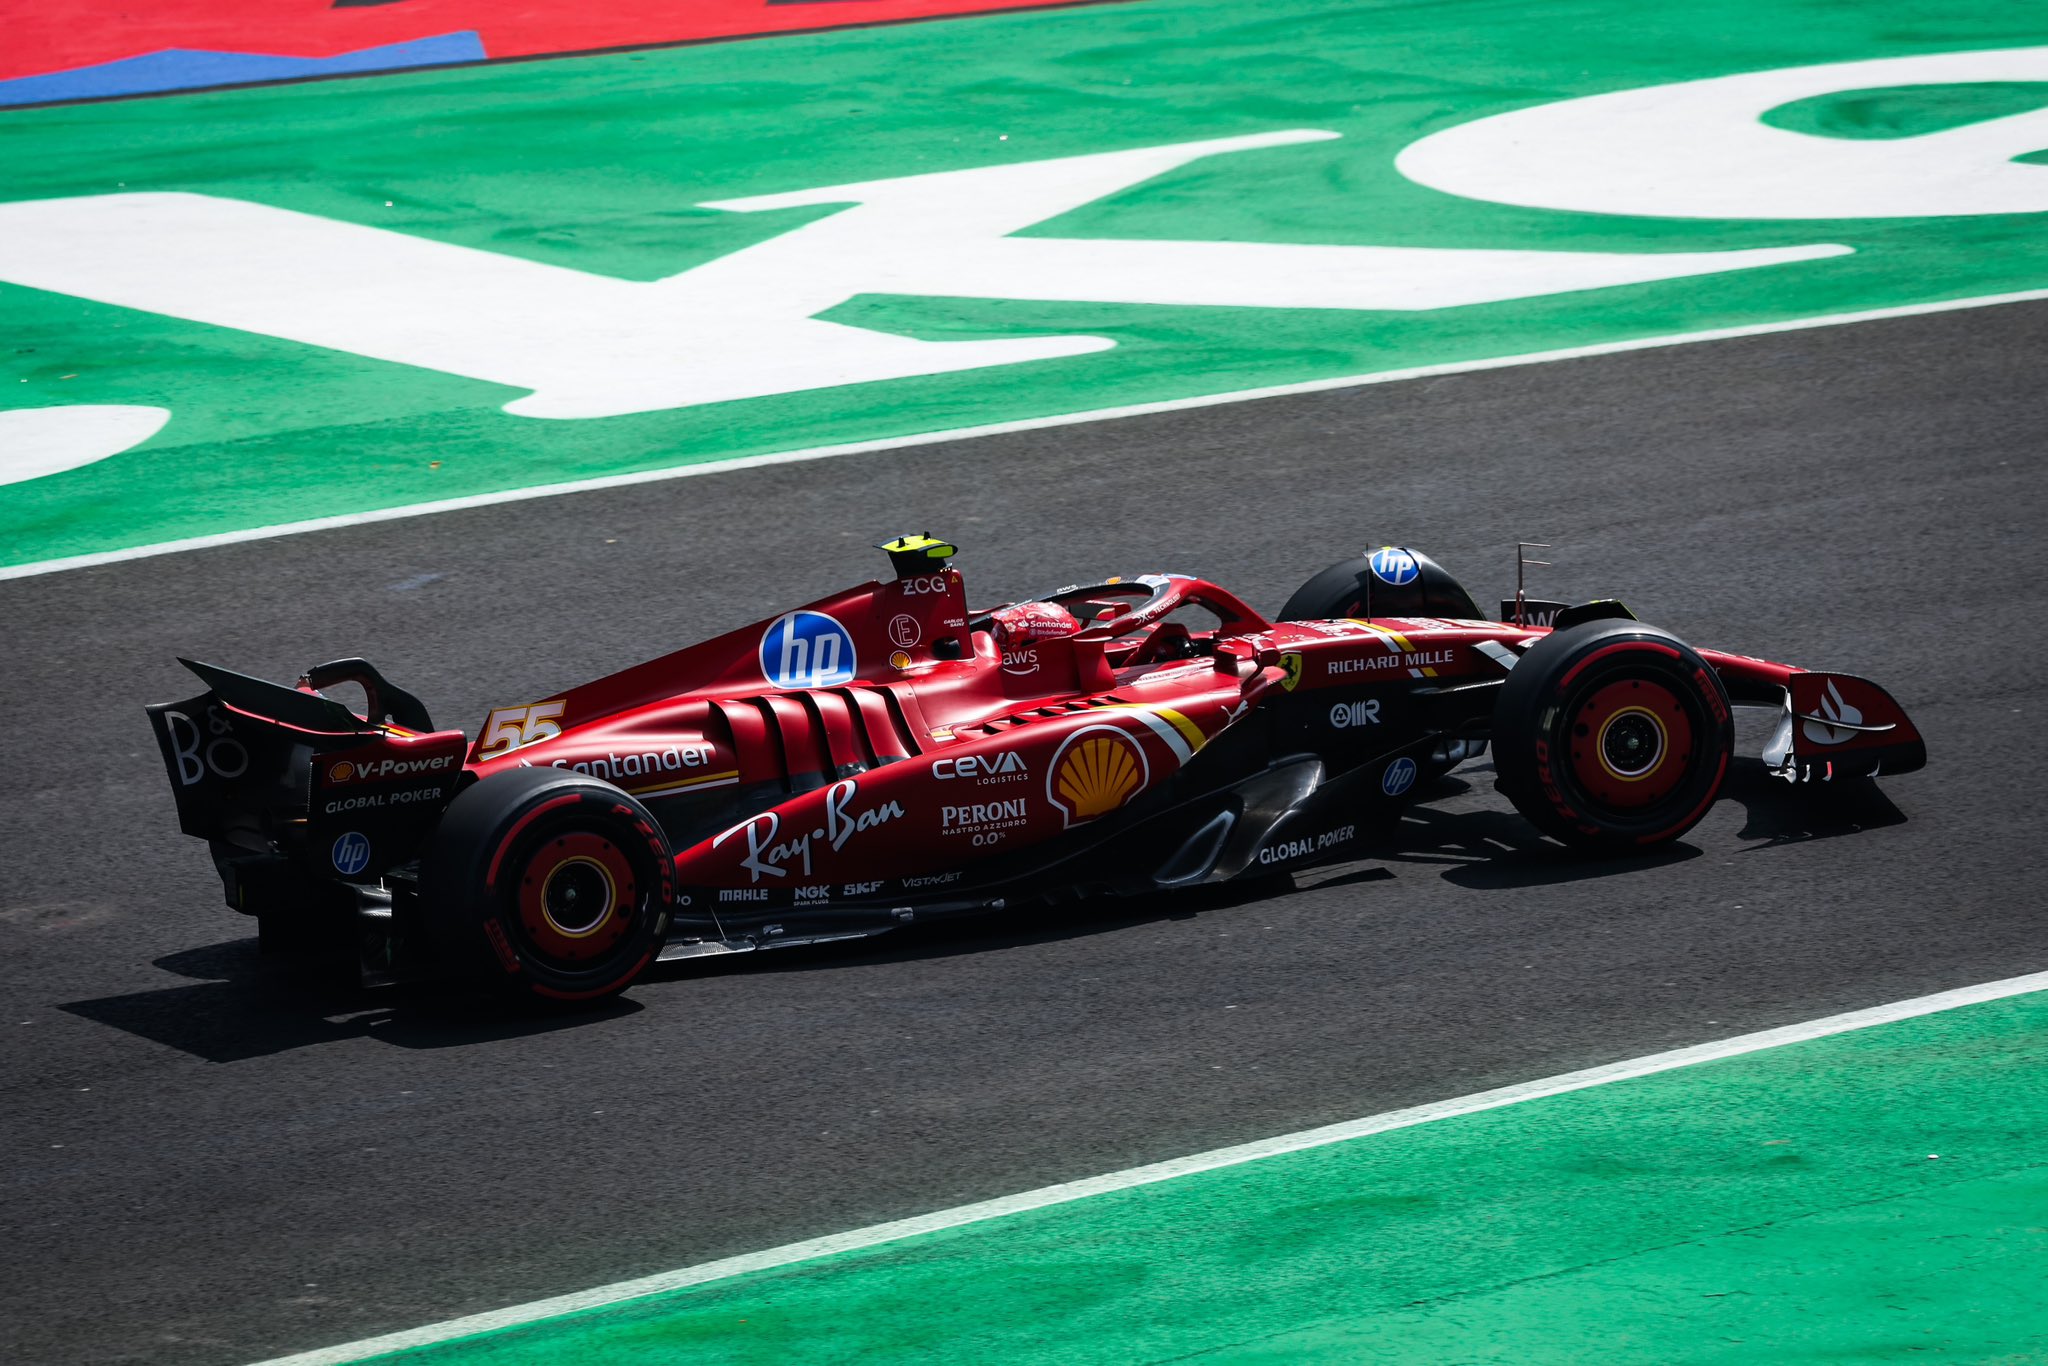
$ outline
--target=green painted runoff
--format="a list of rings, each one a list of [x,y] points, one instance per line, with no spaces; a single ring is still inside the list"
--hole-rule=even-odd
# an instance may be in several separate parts
[[[1713,275],[1407,313],[860,295],[822,315],[833,322],[931,341],[1082,335],[1115,341],[1095,354],[609,417],[563,420],[506,414],[519,388],[16,285],[0,285],[0,410],[117,403],[169,409],[165,427],[133,451],[0,487],[0,566],[619,473],[1410,367],[2048,287],[2048,238],[2032,213],[1810,222],[1659,219],[1511,207],[1425,189],[1394,170],[1395,155],[1422,136],[1489,115],[1600,92],[1796,65],[2048,43],[2042,9],[1931,0],[1705,0],[1681,7],[1592,0],[1540,4],[1138,0],[1121,4],[620,54],[12,112],[0,117],[0,202],[171,190],[242,200],[630,281],[651,281],[708,263],[833,213],[819,205],[736,214],[704,202],[866,180],[1292,129],[1325,129],[1339,138],[1204,157],[1027,229],[1025,236],[1654,253],[1843,244],[1854,254]],[[2025,112],[2042,88],[2021,80],[1806,100],[1772,116],[1797,132],[1867,144]]]
[[[2048,1068],[2048,994],[1965,1008],[1281,1156],[385,1358],[421,1366],[715,1366],[722,1363],[1048,1363],[1113,1366],[1192,1359],[1236,1363],[1827,1363],[1925,1360],[2036,1361],[2048,1356]]]

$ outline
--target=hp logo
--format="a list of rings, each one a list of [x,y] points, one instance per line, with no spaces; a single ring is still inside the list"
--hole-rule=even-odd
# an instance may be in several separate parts
[[[857,669],[855,642],[849,630],[831,616],[815,611],[801,610],[778,617],[764,632],[758,652],[763,676],[776,687],[788,689],[834,686],[853,680]]]
[[[337,872],[345,876],[353,876],[363,871],[371,861],[371,844],[365,836],[356,832],[346,832],[337,839],[332,848],[331,861]]]
[[[1417,766],[1412,758],[1402,757],[1390,764],[1384,772],[1381,785],[1384,794],[1390,797],[1397,797],[1406,792],[1414,784],[1417,774]]]
[[[1390,586],[1403,586],[1415,580],[1420,572],[1414,556],[1404,549],[1393,547],[1384,547],[1372,554],[1369,560],[1369,566],[1374,576]]]

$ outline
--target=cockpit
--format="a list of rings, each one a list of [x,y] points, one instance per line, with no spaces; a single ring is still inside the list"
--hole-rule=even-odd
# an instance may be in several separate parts
[[[1271,623],[1235,596],[1208,581],[1184,574],[1149,574],[1065,587],[1042,597],[991,609],[971,616],[970,629],[987,632],[1003,656],[1006,673],[1030,664],[1053,642],[1063,642],[1097,656],[1110,674],[1125,668],[1214,655],[1218,639],[1264,630]],[[1077,682],[1099,686],[1108,680],[1084,677]]]

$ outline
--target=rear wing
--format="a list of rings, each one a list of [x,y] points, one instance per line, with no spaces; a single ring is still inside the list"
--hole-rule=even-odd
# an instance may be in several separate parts
[[[461,731],[434,731],[418,699],[391,686],[364,660],[340,661],[311,670],[298,689],[194,661],[180,660],[210,687],[193,698],[146,707],[185,834],[248,853],[285,856],[317,876],[349,882],[373,881],[391,867],[411,858],[459,786],[466,740]],[[344,680],[362,684],[368,701],[366,717],[315,690]]]

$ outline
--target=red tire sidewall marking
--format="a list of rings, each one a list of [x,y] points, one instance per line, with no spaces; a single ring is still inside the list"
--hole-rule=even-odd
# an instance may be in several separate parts
[[[1678,649],[1650,639],[1618,642],[1594,651],[1578,662],[1557,684],[1556,692],[1561,695],[1585,669],[1600,659],[1622,652],[1654,652],[1682,662],[1683,656]]]

